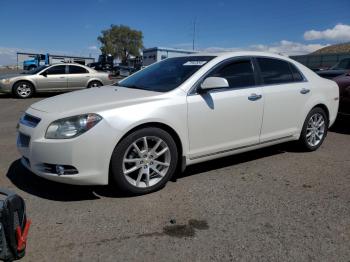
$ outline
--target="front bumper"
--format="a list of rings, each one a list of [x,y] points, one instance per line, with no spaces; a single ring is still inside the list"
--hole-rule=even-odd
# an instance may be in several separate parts
[[[3,80],[0,80],[0,93],[11,93],[11,85],[3,82]]]
[[[90,130],[83,134],[73,139],[45,139],[45,133],[47,127],[53,120],[45,120],[45,113],[31,109],[30,114],[42,119],[37,126],[33,128],[20,123],[18,133],[17,148],[22,157],[21,161],[23,165],[37,175],[46,179],[58,182],[79,185],[106,185],[109,181],[109,166],[110,160],[115,144],[111,143],[111,139],[115,139],[112,128],[103,120]],[[78,174],[59,175],[54,171],[47,172],[46,165],[54,166],[58,165],[71,166],[78,170]],[[29,137],[29,141],[27,146],[23,146],[19,138],[20,134]]]

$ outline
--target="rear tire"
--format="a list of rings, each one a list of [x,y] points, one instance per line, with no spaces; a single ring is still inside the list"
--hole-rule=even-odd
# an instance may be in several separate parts
[[[87,88],[98,87],[103,86],[103,84],[101,82],[97,81],[92,81],[88,84]]]
[[[178,152],[176,144],[174,140],[169,133],[161,129],[153,127],[138,130],[125,137],[116,147],[112,155],[110,167],[111,171],[111,178],[118,188],[123,191],[134,194],[146,194],[158,190],[163,187],[173,175],[176,169],[178,161]]]
[[[299,144],[301,148],[306,151],[314,151],[318,149],[322,144],[327,134],[328,130],[328,125],[329,121],[326,112],[321,108],[317,107],[313,108],[307,116],[305,121],[303,127],[299,140]]]
[[[34,92],[34,87],[31,83],[24,81],[19,81],[21,82],[17,82],[13,87],[13,94],[17,97],[23,99],[28,98],[32,96]]]

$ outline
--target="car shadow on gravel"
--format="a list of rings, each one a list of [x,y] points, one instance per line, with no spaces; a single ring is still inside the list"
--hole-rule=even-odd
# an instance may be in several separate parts
[[[231,156],[220,158],[189,166],[186,169],[182,174],[178,174],[177,179],[180,179],[184,177],[191,176],[218,169],[225,168],[229,166],[232,166],[252,161],[259,159],[289,152],[298,152],[298,151],[293,143],[284,143],[286,144],[277,145],[260,149],[255,150]]]
[[[130,197],[130,195],[125,194],[118,192],[110,186],[78,186],[58,183],[47,180],[37,176],[28,170],[21,164],[20,160],[16,160],[10,166],[6,175],[15,186],[19,189],[29,194],[42,198],[50,200],[66,202],[67,201],[73,201],[94,200],[99,199],[103,196],[112,196],[118,198]]]
[[[21,164],[20,160],[16,160],[11,165],[7,173],[7,176],[14,185],[21,190],[29,194],[45,199],[57,201],[73,201],[96,200],[102,197],[118,198],[137,197],[137,196],[121,192],[115,189],[113,185],[109,186],[78,186],[58,183],[47,180],[37,176],[28,170]],[[174,182],[178,179],[199,174],[210,171],[240,164],[275,155],[282,154],[288,152],[299,152],[294,143],[286,143],[235,155],[217,159],[189,166],[183,173],[177,172],[172,180]]]

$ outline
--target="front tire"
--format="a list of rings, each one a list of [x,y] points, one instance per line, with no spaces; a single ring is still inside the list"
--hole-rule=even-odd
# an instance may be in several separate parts
[[[23,81],[21,81],[17,83],[13,86],[13,92],[16,97],[23,99],[28,98],[32,96],[34,92],[34,87],[31,83]]]
[[[111,177],[119,189],[125,192],[136,194],[146,194],[158,190],[164,186],[172,176],[176,169],[178,161],[178,153],[176,143],[169,133],[161,129],[153,127],[139,129],[126,137],[115,147],[111,160]]]
[[[318,149],[322,144],[327,134],[328,130],[328,118],[326,112],[321,108],[317,107],[312,109],[306,118],[303,127],[299,141],[301,148],[307,151],[314,151]]]

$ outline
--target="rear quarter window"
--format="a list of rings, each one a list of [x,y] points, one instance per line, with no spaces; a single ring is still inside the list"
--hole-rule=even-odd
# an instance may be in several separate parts
[[[292,71],[292,75],[293,75],[294,82],[299,82],[304,81],[304,78],[300,71],[298,70],[296,66],[290,63],[289,63],[291,71]]]

